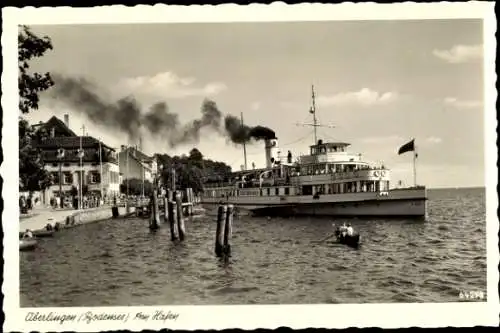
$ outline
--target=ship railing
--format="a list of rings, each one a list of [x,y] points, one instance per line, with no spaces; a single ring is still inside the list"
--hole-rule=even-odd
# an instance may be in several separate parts
[[[313,176],[330,175],[332,180],[343,179],[358,178],[365,177],[369,177],[384,178],[389,174],[389,170],[384,168],[371,168],[367,169],[362,169],[350,171],[336,171],[330,170],[328,171],[324,170],[315,172],[299,173],[301,172],[292,173],[291,177],[309,176]]]

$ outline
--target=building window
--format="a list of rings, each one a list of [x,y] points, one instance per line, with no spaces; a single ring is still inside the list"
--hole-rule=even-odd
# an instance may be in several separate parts
[[[93,184],[100,183],[100,174],[96,172],[94,172],[90,174],[90,182]]]
[[[52,184],[59,184],[60,179],[59,178],[59,173],[57,172],[52,172],[49,177],[50,177],[50,180]]]
[[[285,187],[284,191],[285,195],[289,195],[290,194],[290,190],[289,187]]]
[[[63,176],[63,183],[66,184],[72,184],[73,180],[72,174],[70,173],[64,173]]]

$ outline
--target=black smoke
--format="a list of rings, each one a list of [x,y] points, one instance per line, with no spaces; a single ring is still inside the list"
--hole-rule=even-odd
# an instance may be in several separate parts
[[[207,128],[221,134],[227,135],[232,142],[239,144],[248,142],[252,140],[258,140],[275,138],[275,131],[263,126],[250,127],[246,125],[242,125],[239,119],[230,115],[224,117],[214,101],[204,100],[201,107],[201,117],[186,124],[180,124],[178,114],[171,112],[166,102],[157,102],[144,112],[138,101],[132,96],[124,97],[113,103],[106,101],[97,93],[98,87],[84,79],[65,77],[57,74],[53,76],[55,84],[50,91],[54,97],[87,116],[92,122],[126,133],[131,140],[138,140],[142,128],[159,139],[165,141],[172,147],[188,143],[195,143],[199,141],[202,128]]]
[[[228,135],[232,142],[239,144],[247,143],[253,139],[255,140],[276,139],[275,132],[269,128],[262,126],[258,126],[252,127],[242,124],[240,120],[236,117],[229,115],[225,117],[225,129]]]
[[[90,120],[96,123],[120,130],[128,134],[130,137],[135,138],[141,125],[141,111],[140,106],[134,98],[130,97],[126,97],[119,100],[115,103],[109,103],[102,99],[95,91],[96,87],[85,79],[66,78],[59,75],[53,75],[53,79],[55,84],[50,91],[59,99],[72,107],[79,112],[83,113],[88,116]]]

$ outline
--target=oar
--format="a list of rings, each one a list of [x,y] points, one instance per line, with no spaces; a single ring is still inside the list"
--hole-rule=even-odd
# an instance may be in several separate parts
[[[325,238],[325,239],[318,241],[318,243],[321,243],[335,236],[335,233],[334,233],[330,235]],[[336,225],[334,224],[332,224],[332,226],[334,229]]]
[[[320,243],[321,243],[335,236],[335,234],[332,234],[328,236],[324,239],[319,241],[317,242]]]

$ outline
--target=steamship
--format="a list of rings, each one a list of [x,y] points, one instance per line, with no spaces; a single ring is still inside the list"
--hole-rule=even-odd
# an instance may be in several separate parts
[[[425,218],[427,213],[427,191],[425,186],[415,186],[403,188],[391,188],[390,179],[390,170],[384,166],[364,161],[361,154],[348,151],[350,144],[346,142],[326,142],[316,139],[315,131],[315,143],[310,146],[309,153],[294,159],[290,150],[286,156],[281,156],[277,137],[265,139],[266,168],[233,172],[226,180],[208,181],[204,184],[204,192],[201,198],[201,203],[209,207],[223,202],[232,204],[255,215],[270,216],[293,216],[306,215],[310,216],[393,217],[408,217]],[[313,88],[313,103],[310,111],[313,115],[314,130],[318,125],[316,120]]]

